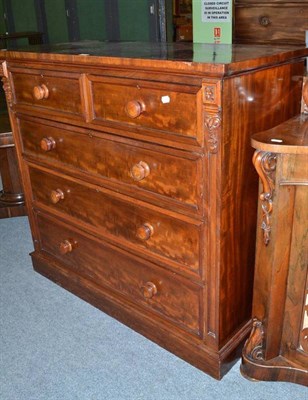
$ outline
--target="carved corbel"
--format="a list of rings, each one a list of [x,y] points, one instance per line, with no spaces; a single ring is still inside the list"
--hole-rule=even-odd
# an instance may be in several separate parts
[[[216,115],[206,115],[205,120],[205,126],[207,133],[207,138],[208,148],[211,153],[217,153],[218,149],[219,139],[220,136],[221,118],[219,114],[214,114]]]
[[[208,149],[210,153],[217,153],[219,145],[220,134],[221,124],[221,117],[220,113],[221,107],[221,80],[208,79],[203,82],[202,95],[203,102],[205,106],[204,109],[204,117],[205,139],[207,143]]]
[[[6,64],[6,62],[1,63],[0,74],[2,77],[1,79],[3,84],[3,88],[5,92],[7,102],[10,107],[12,106],[12,91],[8,78],[8,74]]]
[[[262,210],[263,212],[262,218],[261,229],[263,230],[264,244],[267,246],[270,240],[271,224],[270,218],[272,211],[273,206],[272,201],[274,191],[275,181],[276,159],[276,154],[260,151],[257,150],[254,154],[253,159],[253,163],[260,178],[263,186],[263,191],[260,196]]]
[[[307,114],[308,114],[308,77],[305,77],[304,79],[302,95],[302,113]]]
[[[259,360],[264,360],[264,330],[263,323],[255,317],[253,320],[251,333],[245,344],[244,352],[246,357],[254,361]]]

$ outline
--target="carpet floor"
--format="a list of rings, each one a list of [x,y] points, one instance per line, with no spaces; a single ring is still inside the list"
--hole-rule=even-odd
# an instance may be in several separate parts
[[[239,361],[221,381],[217,381],[146,339],[140,335],[33,271],[29,254],[32,250],[32,243],[27,217],[0,220],[0,385],[0,400],[159,400],[308,400],[308,390],[301,386],[289,383],[273,382],[251,382],[240,376]]]

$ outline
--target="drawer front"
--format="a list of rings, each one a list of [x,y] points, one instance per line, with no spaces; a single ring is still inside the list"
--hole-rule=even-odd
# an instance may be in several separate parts
[[[120,79],[90,77],[93,99],[93,115],[94,121],[106,123],[120,123],[134,127],[167,132],[175,133],[180,136],[198,138],[197,113],[197,97],[200,87],[151,82]]]
[[[129,202],[122,196],[106,190],[90,185],[86,186],[80,183],[32,168],[29,169],[33,192],[33,198],[37,205],[42,204],[69,217],[74,218],[76,223],[82,223],[120,245],[131,248],[145,256],[161,262],[171,262],[176,266],[195,271],[199,271],[199,263],[200,223],[193,224],[164,214],[141,205],[140,202]]]
[[[12,75],[15,99],[16,104],[20,106],[29,106],[41,109],[43,111],[59,112],[81,116],[82,114],[82,105],[79,79],[79,75],[69,76],[54,73],[50,76],[48,72],[37,73],[39,72],[30,70],[23,72],[15,72],[12,68]]]
[[[140,189],[140,194],[155,193],[184,204],[194,211],[200,210],[201,187],[198,183],[202,178],[202,158],[194,158],[188,159],[131,145],[125,143],[108,140],[89,135],[87,131],[79,132],[67,130],[64,125],[58,128],[26,121],[20,119],[20,127],[25,155],[34,157],[51,165],[56,163],[85,172],[98,177],[108,179],[107,184],[111,181],[126,185],[127,190]],[[41,143],[44,139],[55,144],[49,151],[41,148]],[[130,141],[130,143],[139,143]]]
[[[308,5],[298,5],[294,4],[288,5],[281,4],[276,6],[268,6],[266,5],[246,7],[236,7],[235,12],[235,37],[244,41],[257,42],[265,43],[270,42],[301,43],[305,44],[305,31],[308,30]]]
[[[198,335],[200,334],[200,319],[201,287],[181,278],[176,275],[155,267],[149,263],[143,264],[136,257],[131,257],[124,252],[117,251],[94,239],[89,236],[68,228],[63,225],[59,225],[39,214],[37,218],[39,228],[41,251],[51,255],[67,268],[100,286],[109,288],[165,318]]]

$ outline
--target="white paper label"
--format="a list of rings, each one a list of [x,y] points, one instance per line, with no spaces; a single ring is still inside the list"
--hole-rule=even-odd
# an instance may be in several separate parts
[[[167,95],[161,97],[161,102],[164,104],[170,103],[170,97]]]
[[[201,5],[202,9],[201,10],[202,22],[231,22],[232,2],[231,0],[202,0]]]

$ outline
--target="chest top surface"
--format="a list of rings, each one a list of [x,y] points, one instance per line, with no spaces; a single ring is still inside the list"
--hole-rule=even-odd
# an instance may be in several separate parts
[[[243,44],[225,45],[182,43],[115,42],[82,41],[78,42],[50,45],[41,45],[18,49],[10,49],[0,52],[0,58],[13,61],[62,62],[67,62],[81,65],[85,64],[90,65],[112,66],[157,69],[162,68],[185,73],[208,73],[221,76],[234,74],[254,69],[263,68],[267,66],[282,63],[288,60],[308,56],[308,48],[296,46],[241,45]]]
[[[300,114],[293,118],[267,131],[258,133],[252,136],[252,147],[265,151],[268,151],[276,153],[299,154],[308,154],[308,115]]]

